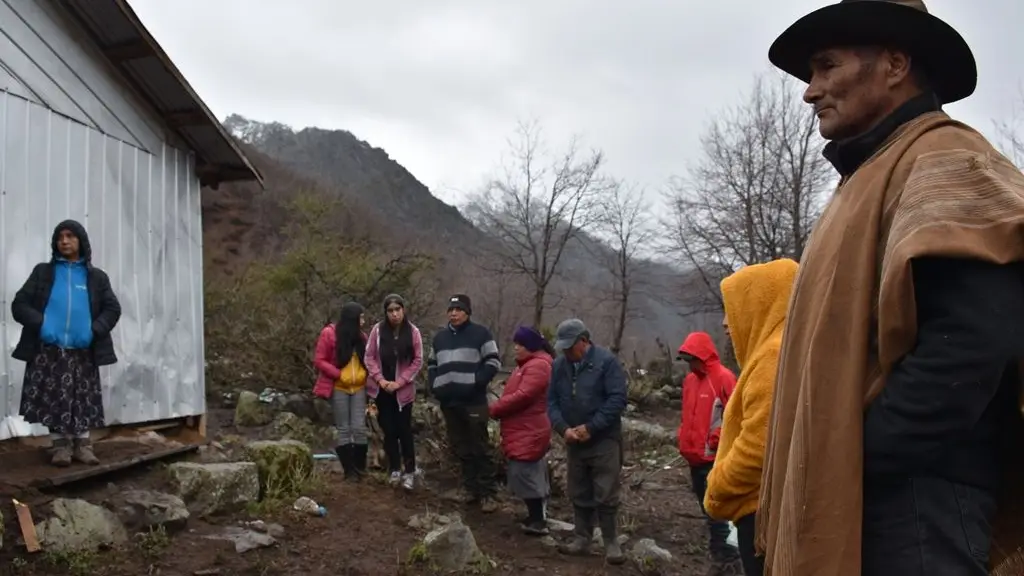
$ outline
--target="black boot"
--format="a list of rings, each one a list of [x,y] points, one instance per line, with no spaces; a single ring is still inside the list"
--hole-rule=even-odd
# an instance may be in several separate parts
[[[353,462],[353,444],[344,444],[336,447],[336,454],[337,454],[343,470],[345,480],[354,480],[356,476],[356,473]]]
[[[353,465],[357,478],[363,477],[366,473],[368,450],[368,444],[352,444],[353,452]]]
[[[574,530],[572,540],[566,545],[560,546],[558,549],[560,553],[576,556],[583,556],[588,554],[593,535],[593,529],[594,509],[588,508],[574,507]]]
[[[617,538],[617,509],[599,509],[598,514],[599,524],[605,549],[605,558],[608,563],[612,565],[621,565],[626,561]]]

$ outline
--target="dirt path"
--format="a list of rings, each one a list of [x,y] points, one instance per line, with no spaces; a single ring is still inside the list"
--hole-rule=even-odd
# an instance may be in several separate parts
[[[8,503],[2,503],[7,531],[0,554],[0,575],[36,576],[66,574],[73,576],[274,576],[429,574],[427,567],[408,563],[408,551],[420,541],[425,532],[407,526],[412,515],[428,512],[447,514],[458,512],[473,532],[480,549],[497,565],[492,574],[553,574],[560,575],[637,574],[635,566],[606,567],[601,557],[566,558],[537,538],[521,534],[514,519],[523,512],[509,499],[501,511],[490,515],[439,498],[457,484],[453,473],[428,465],[425,480],[413,494],[387,487],[379,474],[360,484],[342,483],[340,472],[329,472],[321,486],[309,495],[329,509],[326,518],[303,516],[288,509],[262,510],[257,507],[229,517],[190,520],[186,530],[172,535],[154,533],[137,538],[123,549],[89,554],[62,555],[45,552],[26,559],[15,542],[17,526]],[[689,472],[684,464],[650,473],[651,467],[635,465],[646,456],[636,455],[625,471],[620,527],[630,538],[625,547],[642,538],[652,538],[675,557],[674,565],[663,574],[697,575],[706,573],[706,529],[690,487]],[[84,499],[103,504],[120,491],[131,489],[165,490],[165,464],[160,463],[44,494],[34,493],[27,499],[40,516],[48,500],[58,496]],[[205,538],[231,526],[257,519],[281,524],[285,529],[276,546],[239,554],[230,543]],[[564,497],[553,499],[548,510],[553,518],[571,522],[571,508]],[[214,424],[218,435],[236,432],[226,418]],[[655,418],[672,427],[673,413],[667,409]],[[642,474],[646,479],[641,488],[632,490],[629,485]],[[569,534],[552,533],[560,541]]]

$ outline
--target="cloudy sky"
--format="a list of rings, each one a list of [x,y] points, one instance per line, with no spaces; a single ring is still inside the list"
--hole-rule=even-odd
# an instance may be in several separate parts
[[[498,164],[518,119],[538,119],[552,147],[557,147],[575,133],[607,153],[611,172],[655,190],[698,156],[700,131],[721,107],[740,102],[754,75],[768,69],[767,48],[776,35],[799,16],[822,5],[814,0],[675,2],[667,0],[379,0],[372,2],[333,0],[130,0],[131,5],[207,104],[221,119],[233,112],[257,120],[348,131],[385,150],[447,202],[457,202]],[[952,114],[993,136],[993,118],[1008,117],[1021,101],[1024,3],[1017,0],[986,0],[984,11],[970,0],[930,0],[931,10],[957,27],[973,48],[979,64],[979,88],[972,98],[947,108]]]

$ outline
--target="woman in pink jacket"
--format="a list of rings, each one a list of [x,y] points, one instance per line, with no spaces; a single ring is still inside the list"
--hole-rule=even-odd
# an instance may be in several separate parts
[[[413,489],[416,469],[415,453],[412,429],[412,405],[415,399],[415,379],[423,364],[422,338],[419,330],[409,320],[406,314],[404,298],[396,294],[390,294],[384,300],[385,319],[374,326],[369,335],[365,358],[369,374],[367,381],[367,393],[376,405],[378,417],[384,436],[384,446],[388,461],[391,485],[400,484],[407,490]]]

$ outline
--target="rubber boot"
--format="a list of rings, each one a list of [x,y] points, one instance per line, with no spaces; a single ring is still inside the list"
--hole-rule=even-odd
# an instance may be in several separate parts
[[[352,444],[344,444],[336,447],[336,451],[344,473],[344,479],[350,481],[354,480],[356,477],[353,461],[353,448]]]
[[[567,545],[558,548],[564,554],[578,556],[588,555],[590,546],[593,537],[594,519],[594,509],[574,507],[574,533],[571,542]]]
[[[599,520],[605,551],[605,558],[607,563],[611,565],[621,565],[626,561],[618,541],[617,526],[617,510],[601,510],[599,513]]]
[[[353,444],[353,466],[357,479],[365,476],[367,468],[368,444]]]

